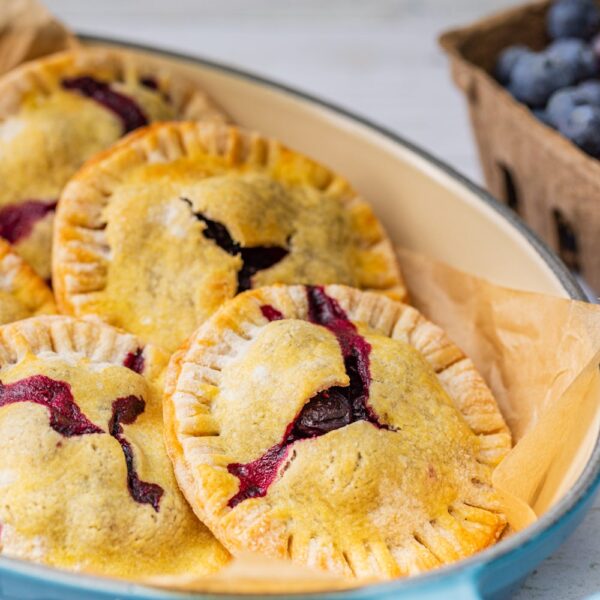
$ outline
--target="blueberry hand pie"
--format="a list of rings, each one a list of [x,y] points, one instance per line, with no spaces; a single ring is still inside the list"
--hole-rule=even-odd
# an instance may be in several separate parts
[[[45,280],[50,276],[51,231],[54,210],[63,186],[83,162],[130,131],[156,120],[222,118],[221,114],[195,85],[148,58],[140,58],[122,51],[82,49],[54,55],[25,64],[4,76],[0,81],[0,179],[2,186],[0,197],[0,236],[9,241]]]
[[[178,347],[223,301],[244,290],[273,283],[327,284],[340,283],[381,291],[403,298],[405,290],[391,245],[371,209],[340,176],[275,141],[225,125],[190,122],[159,124],[134,134],[85,167],[66,187],[58,209],[55,235],[53,281],[61,310],[75,315],[96,314],[170,351]]]
[[[388,578],[418,573],[467,556],[495,542],[505,527],[506,520],[491,482],[492,470],[512,446],[509,431],[490,392],[472,364],[439,328],[423,318],[416,310],[381,295],[336,286],[272,286],[247,292],[228,302],[198,329],[184,348],[173,355],[168,369],[165,420],[167,446],[180,485],[197,514],[230,551],[252,550],[352,577]]]
[[[56,310],[53,296],[49,287],[20,256],[16,254],[8,243],[0,238],[0,325],[13,322],[28,317],[45,314],[54,314]]]
[[[216,569],[229,559],[227,552],[196,518],[178,489],[163,443],[161,397],[157,379],[165,364],[162,353],[140,344],[136,338],[100,323],[59,316],[43,316],[0,327],[0,552],[7,556],[33,560],[53,566],[106,575],[136,579],[157,575],[202,574]]]

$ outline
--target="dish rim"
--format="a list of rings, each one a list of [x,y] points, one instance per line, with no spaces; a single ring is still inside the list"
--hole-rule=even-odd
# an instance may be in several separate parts
[[[162,55],[167,58],[184,61],[221,72],[263,86],[324,109],[375,132],[419,157],[465,188],[511,225],[525,238],[555,275],[570,299],[588,302],[587,297],[579,283],[560,259],[511,209],[497,200],[480,186],[431,153],[384,126],[330,101],[239,67],[160,47],[103,36],[77,33],[77,38],[88,44],[103,44]],[[407,578],[374,584],[352,590],[306,593],[300,595],[308,597],[351,597],[368,591],[373,594],[407,590],[421,584],[434,584],[437,580],[469,574],[497,562],[535,543],[558,526],[560,522],[583,505],[600,485],[600,433],[592,453],[579,477],[564,497],[533,524],[509,538],[470,557],[434,570]],[[74,573],[18,559],[0,556],[0,571],[12,571],[76,588],[86,588],[109,593],[134,594],[142,593],[155,598],[189,598],[189,592],[171,591],[91,575]],[[231,597],[231,594],[210,592],[211,596]],[[238,594],[254,598],[256,594]]]

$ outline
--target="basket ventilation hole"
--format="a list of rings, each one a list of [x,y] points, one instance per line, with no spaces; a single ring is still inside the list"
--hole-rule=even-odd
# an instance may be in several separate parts
[[[499,167],[502,173],[503,179],[504,200],[509,207],[517,213],[519,213],[520,207],[520,200],[519,195],[512,172],[504,165],[500,164]]]
[[[558,209],[554,209],[552,213],[556,230],[556,238],[558,242],[558,248],[559,254],[564,263],[572,270],[576,271],[580,271],[579,258],[579,250],[577,236],[573,228],[562,213]]]

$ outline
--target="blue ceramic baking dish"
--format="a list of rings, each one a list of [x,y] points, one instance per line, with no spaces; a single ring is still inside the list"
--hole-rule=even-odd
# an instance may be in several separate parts
[[[511,212],[485,192],[433,157],[391,132],[320,100],[254,75],[208,61],[104,39],[83,38],[86,44],[125,47],[134,52],[150,53],[197,78],[238,123],[277,137],[299,150],[309,153],[346,175],[363,195],[370,200],[394,241],[505,285],[585,301],[585,295],[574,278],[554,254]],[[350,592],[310,595],[315,598],[427,599],[431,598],[464,599],[509,597],[531,571],[560,545],[582,520],[591,505],[600,480],[600,444],[596,439],[585,467],[568,493],[532,526],[469,559],[421,576],[367,587]],[[0,557],[0,599],[8,600],[141,600],[209,597],[195,594],[173,593],[126,583],[67,573],[17,560]]]

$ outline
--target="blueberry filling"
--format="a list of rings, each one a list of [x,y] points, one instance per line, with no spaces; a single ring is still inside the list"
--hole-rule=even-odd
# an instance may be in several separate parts
[[[252,288],[252,277],[259,271],[267,269],[273,266],[283,259],[290,252],[286,249],[278,246],[267,246],[243,247],[232,238],[226,226],[219,222],[210,219],[200,212],[194,212],[195,217],[204,223],[205,227],[203,231],[204,237],[215,242],[218,246],[232,256],[240,255],[242,260],[242,267],[237,275],[238,284],[236,294]],[[189,200],[182,198],[191,208],[192,206]]]
[[[118,116],[122,123],[123,127],[123,133],[127,133],[135,129],[148,124],[148,119],[142,109],[135,100],[123,94],[112,89],[108,83],[97,80],[89,76],[82,76],[63,80],[62,85],[65,89],[78,92],[82,95],[95,101]]]
[[[150,76],[145,76],[147,77],[142,77],[140,80],[141,85],[149,89],[156,91],[158,91],[159,88],[157,80],[154,77]]]
[[[311,322],[325,327],[335,335],[342,353],[346,372],[350,380],[348,387],[334,386],[318,393],[305,404],[301,411],[287,427],[281,442],[271,447],[258,459],[247,464],[235,463],[227,465],[228,472],[239,478],[239,491],[227,502],[230,509],[249,498],[265,496],[270,486],[274,481],[280,466],[288,455],[290,447],[296,442],[315,438],[358,421],[367,421],[379,429],[394,431],[393,427],[381,422],[369,404],[370,368],[369,358],[371,346],[358,332],[336,300],[327,295],[322,287],[307,286],[308,315]],[[278,320],[284,316],[268,304],[260,308],[264,316],[270,320]]]
[[[0,208],[0,236],[9,242],[13,244],[29,236],[35,224],[42,219],[48,214],[54,212],[57,205],[56,201],[25,200],[25,201],[18,203],[6,205]]]
[[[171,98],[168,92],[160,89],[159,82],[154,77],[150,76],[147,76],[140,78],[139,83],[144,87],[152,91],[159,93],[165,102],[169,103],[171,102]]]
[[[103,433],[103,430],[87,419],[75,402],[68,383],[54,380],[42,375],[35,375],[10,384],[4,384],[0,382],[0,407],[16,403],[29,402],[41,405],[48,409],[50,416],[50,427],[64,437],[71,437],[89,434]]]
[[[368,403],[371,378],[369,357],[371,349],[370,344],[357,332],[356,328],[334,298],[329,297],[321,286],[307,286],[308,312],[310,321],[323,326],[330,330],[336,337],[344,360],[345,369],[350,381],[349,386],[343,388],[337,387],[331,388],[329,392],[336,390],[350,398],[352,410],[352,421],[365,420],[381,429],[394,430],[391,426],[379,422],[378,417]]]
[[[303,408],[295,423],[294,430],[299,438],[316,437],[345,426],[352,422],[352,408],[350,399],[336,388],[331,388],[316,395]]]
[[[23,402],[29,402],[41,405],[47,408],[50,414],[49,424],[52,429],[64,437],[71,437],[89,434],[101,434],[105,432],[89,420],[75,403],[69,383],[52,379],[43,375],[35,375],[10,384],[0,383],[0,407]],[[109,424],[109,432],[120,444],[125,458],[127,470],[127,484],[130,493],[135,502],[149,504],[158,512],[160,500],[164,492],[162,488],[156,484],[141,481],[135,469],[133,450],[129,442],[123,436],[122,424],[132,424],[145,409],[145,401],[140,398],[132,395],[115,400],[112,405],[112,414]]]
[[[143,372],[145,364],[143,353],[143,348],[140,347],[135,350],[135,352],[131,352],[127,354],[123,362],[123,366],[139,374]]]
[[[271,321],[282,320],[284,317],[281,312],[270,305],[261,305],[260,309],[263,315],[267,320]]]
[[[135,468],[133,452],[131,445],[123,436],[122,424],[131,424],[135,422],[138,416],[144,412],[145,408],[144,399],[132,395],[125,397],[119,398],[112,403],[112,416],[109,422],[109,433],[120,443],[125,459],[127,471],[127,483],[130,494],[137,503],[150,504],[157,513],[159,510],[159,504],[164,491],[159,485],[142,481],[139,477]]]

